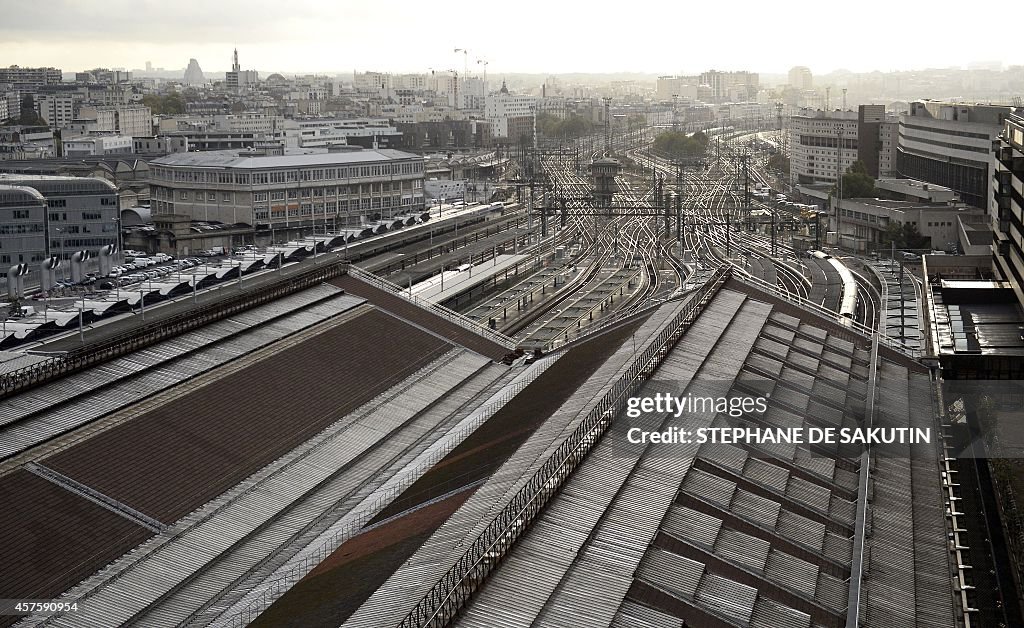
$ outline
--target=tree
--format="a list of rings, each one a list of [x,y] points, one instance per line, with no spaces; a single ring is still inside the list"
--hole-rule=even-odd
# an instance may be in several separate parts
[[[899,249],[925,249],[930,247],[930,238],[921,234],[916,225],[909,223],[900,224],[891,220],[880,238],[882,249],[894,248]]]
[[[842,177],[842,198],[859,198],[872,197],[876,196],[876,192],[873,178],[867,173],[866,166],[862,160],[856,160]]]
[[[570,138],[577,138],[591,133],[593,129],[593,124],[588,120],[580,116],[573,116],[560,123],[560,135]]]
[[[150,108],[152,114],[157,115],[161,114],[160,105],[160,96],[153,94],[145,94],[142,99],[142,104]]]
[[[180,94],[174,93],[164,97],[162,105],[163,113],[168,114],[183,114],[185,111],[185,102],[183,98]]]
[[[185,112],[185,102],[181,95],[175,93],[163,96],[152,94],[144,95],[142,101],[145,106],[149,107],[154,115],[167,115],[180,114]]]
[[[627,119],[627,129],[631,131],[642,128],[647,124],[646,116],[639,114],[631,114]]]
[[[537,113],[536,120],[537,130],[539,135],[549,137],[553,137],[557,135],[557,130],[560,124],[558,118],[551,114],[546,112]]]
[[[708,139],[701,133],[690,136],[683,132],[675,131],[667,131],[660,134],[654,140],[654,150],[675,159],[681,159],[698,157],[704,154]]]
[[[562,120],[549,113],[543,112],[537,115],[536,122],[538,134],[545,137],[556,138],[578,138],[593,132],[593,124],[586,118],[574,115]]]

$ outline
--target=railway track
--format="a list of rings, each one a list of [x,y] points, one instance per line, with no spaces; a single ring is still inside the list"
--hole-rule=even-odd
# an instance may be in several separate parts
[[[826,270],[811,264],[804,265],[791,247],[776,242],[774,249],[797,263],[773,256],[771,238],[763,234],[750,232],[742,228],[745,218],[736,211],[743,206],[742,193],[737,191],[736,172],[718,164],[702,171],[684,173],[684,197],[689,210],[686,217],[688,230],[684,236],[685,247],[694,253],[698,266],[721,262],[728,263],[741,272],[775,286],[781,292],[793,298],[807,300],[838,313],[850,313],[851,320],[873,329],[877,326],[879,297],[874,286],[863,278],[844,282],[832,266]],[[642,159],[665,177],[675,177],[671,164],[647,152]]]

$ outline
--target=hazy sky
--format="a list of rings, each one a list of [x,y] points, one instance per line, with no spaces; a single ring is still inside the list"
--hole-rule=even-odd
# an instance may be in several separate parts
[[[784,73],[793,65],[807,65],[817,75],[839,68],[861,71],[963,66],[973,61],[994,59],[1010,64],[1024,63],[1024,47],[993,46],[999,15],[982,9],[950,12],[939,4],[870,0],[841,4],[834,0],[689,2],[682,0],[651,2],[541,0],[427,2],[423,1],[203,0],[46,0],[42,1],[0,0],[0,65],[55,66],[69,72],[100,67],[143,68],[146,61],[169,70],[184,68],[192,56],[210,73],[229,69],[231,49],[238,46],[243,70],[324,72],[462,70],[464,57],[453,48],[468,48],[471,73],[483,69],[475,60],[488,59],[488,76],[504,73],[628,72],[671,73],[745,69],[766,73]]]

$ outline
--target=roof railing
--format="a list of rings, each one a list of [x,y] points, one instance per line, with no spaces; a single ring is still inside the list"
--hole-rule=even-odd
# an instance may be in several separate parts
[[[869,339],[878,333],[880,343],[888,348],[908,356],[916,360],[923,356],[923,352],[917,348],[911,347],[897,339],[877,331],[867,326],[842,316],[835,312],[805,298],[780,289],[779,287],[755,276],[741,268],[736,268],[733,277],[740,281],[754,286],[795,306],[827,319],[845,327],[856,333]]]

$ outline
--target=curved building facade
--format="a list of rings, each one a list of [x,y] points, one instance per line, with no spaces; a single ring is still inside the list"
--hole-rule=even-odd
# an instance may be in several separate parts
[[[952,188],[966,204],[987,209],[991,174],[991,157],[992,143],[999,135],[1003,121],[1010,110],[1008,106],[974,105],[933,101],[912,102],[910,112],[900,117],[897,153],[897,169],[900,175]]]

